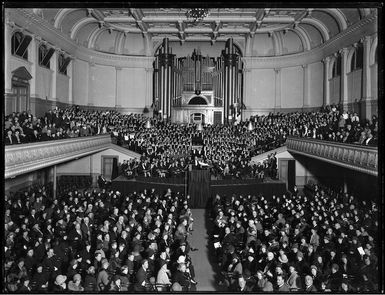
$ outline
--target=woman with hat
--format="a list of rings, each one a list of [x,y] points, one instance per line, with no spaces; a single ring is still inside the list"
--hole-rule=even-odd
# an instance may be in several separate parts
[[[75,274],[72,281],[69,281],[68,286],[68,290],[77,292],[81,292],[85,290],[84,289],[81,284],[81,279],[82,279],[80,274]]]
[[[52,289],[53,292],[55,292],[59,293],[64,292],[67,288],[66,284],[67,276],[62,275],[58,275],[55,280],[54,285]]]
[[[157,275],[156,284],[161,284],[159,285],[167,286],[171,285],[171,282],[169,276],[169,271],[167,267],[167,261],[163,260],[161,260],[160,263],[160,268]]]

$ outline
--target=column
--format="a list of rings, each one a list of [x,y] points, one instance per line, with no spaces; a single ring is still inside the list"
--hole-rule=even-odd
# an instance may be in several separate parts
[[[362,81],[362,91],[361,108],[361,112],[360,116],[363,120],[365,118],[370,119],[372,115],[371,110],[371,103],[372,98],[371,91],[371,82],[370,59],[370,50],[371,36],[366,36],[361,39],[363,46],[363,58]]]
[[[122,68],[120,67],[115,67],[115,79],[116,83],[115,88],[115,108],[121,108],[121,105],[120,100],[121,94],[119,90],[120,88],[121,83],[123,82],[121,78],[122,78]]]
[[[87,105],[89,106],[93,106],[93,91],[90,90],[93,89],[93,79],[94,81],[93,71],[95,67],[96,66],[94,62],[89,62],[88,65],[88,85],[87,89],[88,95]]]
[[[28,56],[32,63],[31,66],[31,75],[32,77],[30,81],[29,80],[30,86],[30,97],[38,97],[36,86],[37,80],[37,75],[38,55],[38,47],[39,45],[42,40],[39,36],[35,35],[33,35],[29,46]]]
[[[323,69],[323,106],[330,105],[330,93],[329,76],[330,58],[331,57],[325,57],[322,61],[324,66]]]
[[[68,85],[69,88],[68,93],[68,100],[69,104],[73,104],[73,84],[74,70],[74,66],[75,58],[71,56],[71,60],[67,67],[67,74],[69,78],[68,81],[69,84]]]
[[[53,168],[53,197],[54,201],[56,199],[57,191],[57,165],[54,165]]]
[[[250,89],[247,88],[248,84],[247,81],[248,81],[251,70],[252,69],[247,68],[245,64],[244,63],[243,74],[243,88],[244,94],[243,96],[241,92],[241,95],[243,104],[247,105],[246,104],[245,99],[246,99],[253,96],[247,93],[250,92]],[[241,117],[242,120],[245,119],[244,112],[244,110],[242,110]],[[251,84],[250,86],[253,84],[249,83]]]
[[[303,65],[302,64],[303,74],[303,108],[307,108],[310,106],[310,102],[309,81],[309,68],[307,64]]]
[[[53,72],[52,73],[52,90],[51,97],[53,101],[57,101],[57,82],[58,64],[58,50],[57,48],[53,48],[55,49],[53,54],[50,60],[50,68]]]
[[[146,74],[146,89],[145,102],[145,106],[148,108],[150,108],[152,103],[152,98],[153,94],[152,93],[153,88],[152,81],[154,68],[145,68]]]
[[[5,79],[5,83],[4,87],[5,93],[12,93],[12,79],[10,67],[11,46],[11,44],[12,32],[15,24],[13,22],[7,21],[5,23],[4,38],[5,42],[4,43],[4,53]]]
[[[280,68],[276,68],[274,69],[275,75],[275,109],[281,109],[281,70]]]
[[[340,103],[341,103],[344,110],[347,110],[348,106],[348,96],[347,77],[347,62],[348,48],[342,48],[339,52],[341,55],[341,75],[340,94]]]

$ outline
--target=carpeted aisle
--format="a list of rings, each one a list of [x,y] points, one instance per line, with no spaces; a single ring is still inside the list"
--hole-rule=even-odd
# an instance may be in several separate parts
[[[192,247],[200,249],[197,251],[191,251],[189,254],[191,257],[192,262],[194,266],[196,275],[195,279],[198,283],[197,287],[197,291],[217,291],[215,280],[215,272],[212,267],[210,263],[209,251],[208,242],[208,236],[207,232],[206,223],[205,209],[192,209],[192,213],[194,220],[194,230],[188,240]]]

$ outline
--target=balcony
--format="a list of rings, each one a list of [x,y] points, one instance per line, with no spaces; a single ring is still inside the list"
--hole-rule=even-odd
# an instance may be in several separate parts
[[[77,138],[27,144],[6,146],[5,149],[5,179],[44,168],[78,158],[104,150],[112,146],[110,135],[98,135],[100,136],[84,137]]]
[[[372,175],[378,176],[378,148],[376,147],[348,144],[304,138],[294,137],[290,136],[286,141],[287,150],[292,153],[296,154],[300,154],[343,167],[351,169]]]

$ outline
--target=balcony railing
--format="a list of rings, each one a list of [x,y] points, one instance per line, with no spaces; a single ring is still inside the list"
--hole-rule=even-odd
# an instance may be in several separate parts
[[[101,151],[111,146],[111,135],[97,135],[99,136],[82,137],[76,138],[42,142],[27,144],[5,146],[5,179],[40,169],[61,163]]]
[[[378,174],[378,148],[376,147],[340,143],[313,139],[294,137],[290,136],[286,141],[287,150],[292,153],[300,154],[347,168],[377,176]]]

